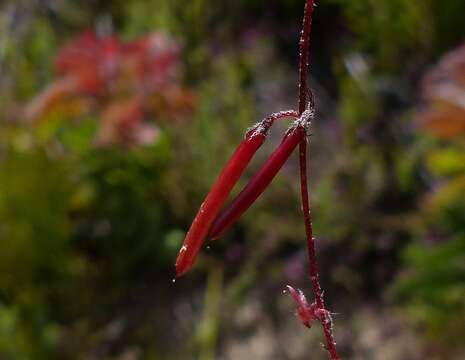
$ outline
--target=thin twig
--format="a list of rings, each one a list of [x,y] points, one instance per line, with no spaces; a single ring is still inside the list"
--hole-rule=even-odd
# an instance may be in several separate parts
[[[306,98],[308,90],[307,77],[308,79],[308,70],[310,38],[310,34],[312,21],[312,17],[314,8],[314,0],[306,0],[304,11],[304,15],[302,28],[300,40],[299,45],[300,45],[299,64],[299,103],[298,105],[299,115],[305,111],[306,105]]]
[[[311,281],[317,307],[323,310],[324,315],[321,320],[321,322],[326,340],[328,350],[332,360],[339,359],[337,352],[335,343],[332,332],[332,323],[329,312],[325,309],[323,296],[319,280],[313,233],[312,221],[309,203],[308,191],[307,168],[307,139],[304,135],[299,145],[299,154],[302,206],[307,242],[307,248],[310,265],[310,269]],[[303,113],[306,107],[308,87],[307,81],[308,75],[309,46],[311,23],[314,6],[314,0],[306,0],[304,12],[303,26],[300,41],[299,81],[299,114]]]

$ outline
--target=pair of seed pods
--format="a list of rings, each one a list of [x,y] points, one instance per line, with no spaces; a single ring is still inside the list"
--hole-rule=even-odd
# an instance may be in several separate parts
[[[292,110],[279,112],[271,115],[261,121],[248,130],[244,138],[224,167],[200,208],[187,234],[176,261],[176,276],[180,276],[190,270],[202,245],[207,237],[216,239],[223,235],[236,220],[247,210],[264,191],[301,141],[305,137],[314,114],[313,106],[309,106],[299,117],[297,112]],[[275,120],[288,117],[296,119],[287,131],[281,143],[276,149],[257,173],[251,179],[240,193],[222,213],[218,215],[233,188],[256,152],[264,142],[269,131]]]

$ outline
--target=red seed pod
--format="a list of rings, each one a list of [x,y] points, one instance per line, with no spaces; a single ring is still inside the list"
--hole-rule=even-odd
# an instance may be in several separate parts
[[[221,172],[212,188],[200,208],[188,232],[183,245],[180,250],[176,263],[176,275],[180,276],[189,270],[193,264],[198,253],[212,224],[232,189],[246,167],[257,150],[263,143],[270,128],[276,120],[287,117],[297,117],[297,111],[289,110],[272,114],[258,123],[248,131],[245,137]]]
[[[216,239],[226,232],[229,228],[255,201],[263,192],[270,183],[305,135],[306,131],[303,126],[297,125],[289,131],[279,146],[269,158],[259,171],[249,182],[236,198],[220,216],[214,223],[210,235],[211,239]]]
[[[242,141],[221,172],[211,190],[202,204],[188,232],[183,245],[176,260],[176,275],[180,276],[189,270],[193,264],[199,250],[203,243],[212,223],[226,200],[230,192],[255,153],[265,140],[265,134],[254,128],[247,133],[246,138]]]

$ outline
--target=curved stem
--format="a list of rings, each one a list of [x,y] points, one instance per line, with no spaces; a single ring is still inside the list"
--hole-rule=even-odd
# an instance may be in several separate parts
[[[317,307],[324,311],[324,317],[321,321],[329,353],[332,360],[339,359],[337,352],[335,343],[332,332],[332,322],[328,311],[325,309],[323,296],[319,280],[313,233],[312,221],[309,203],[308,191],[307,168],[307,156],[306,152],[307,144],[307,139],[304,135],[299,145],[299,156],[302,206],[307,242],[307,248],[310,265],[310,269],[311,281]],[[314,0],[306,0],[304,12],[303,26],[300,41],[299,78],[299,114],[302,114],[306,107],[308,86],[307,81],[308,75],[309,45],[312,15],[314,8]]]
[[[255,126],[260,128],[260,126],[263,132],[267,133],[276,120],[279,120],[285,118],[290,118],[288,117],[294,118],[294,119],[299,117],[299,113],[297,111],[293,110],[284,110],[286,111],[282,111],[274,113],[273,113],[265,118],[259,123]]]

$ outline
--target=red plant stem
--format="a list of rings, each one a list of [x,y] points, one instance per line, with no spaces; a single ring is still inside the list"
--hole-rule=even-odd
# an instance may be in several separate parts
[[[308,196],[308,188],[306,160],[306,139],[299,144],[300,173],[301,181],[301,187],[302,207],[307,240],[307,250],[310,263],[310,269],[311,281],[317,307],[320,309],[325,309],[324,301],[321,286],[319,280],[317,262],[315,248],[315,242],[313,236],[313,231],[311,215]],[[321,322],[326,340],[328,350],[332,359],[339,359],[336,348],[332,332],[332,324],[329,315],[326,310],[326,316]]]
[[[313,232],[312,221],[309,203],[308,191],[307,168],[307,156],[306,152],[307,142],[307,138],[305,137],[300,141],[299,148],[299,154],[302,206],[307,242],[307,248],[310,265],[310,269],[311,281],[317,307],[325,310],[323,296],[319,280],[317,262],[315,250],[315,242],[313,236]],[[308,75],[309,44],[310,40],[311,21],[314,7],[314,0],[306,0],[304,12],[303,27],[300,40],[299,82],[299,115],[306,109],[306,96],[308,89],[307,79]],[[339,359],[337,352],[335,343],[332,332],[332,323],[328,313],[326,310],[324,318],[321,322],[326,340],[328,350],[332,360]]]
[[[288,134],[262,167],[248,183],[237,197],[219,217],[214,223],[210,235],[211,239],[216,239],[226,232],[229,228],[255,201],[259,197],[274,178],[277,173],[288,159],[305,134],[305,129],[301,126],[295,126]]]
[[[211,190],[202,204],[188,232],[183,245],[176,260],[176,276],[181,276],[191,268],[208,232],[213,221],[222,207],[230,192],[255,153],[265,140],[265,133],[252,130],[247,133],[245,140],[243,140],[221,172]]]
[[[299,114],[300,115],[305,111],[306,105],[306,97],[308,89],[307,79],[308,77],[309,58],[310,34],[312,21],[312,17],[314,8],[314,0],[306,0],[304,11],[304,15],[302,28],[300,40],[299,73],[299,102],[298,106]]]

